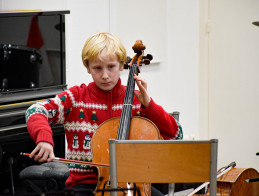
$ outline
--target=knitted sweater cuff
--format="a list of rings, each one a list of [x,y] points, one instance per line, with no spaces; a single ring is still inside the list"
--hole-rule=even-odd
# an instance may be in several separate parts
[[[35,142],[36,142],[37,145],[39,142],[46,142],[50,143],[54,148],[54,143],[52,138],[52,134],[49,133],[49,132],[42,130],[43,131],[39,131],[38,135],[37,133],[37,138]]]
[[[40,142],[47,142],[53,145],[54,148],[53,135],[51,128],[46,119],[46,117],[40,114],[36,114],[35,113],[34,118],[30,118],[27,122],[27,126],[30,136],[32,137],[36,144],[37,144]]]
[[[148,118],[151,114],[152,117],[152,114],[156,114],[157,110],[157,106],[159,106],[153,101],[152,97],[150,101],[150,102],[148,106],[148,107],[145,108],[145,107],[141,105],[141,112],[147,116]]]

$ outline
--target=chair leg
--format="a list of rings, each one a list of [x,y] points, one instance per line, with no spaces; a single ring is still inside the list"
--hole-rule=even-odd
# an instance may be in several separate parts
[[[14,159],[15,158],[11,157],[8,159],[8,163],[10,168],[9,167],[10,171],[11,185],[11,189],[12,195],[15,195],[14,183],[13,172],[13,167]]]
[[[168,188],[168,196],[174,196],[175,184],[176,183],[169,183]]]
[[[115,140],[109,140],[109,149],[110,155],[109,153],[110,165],[110,179],[111,189],[116,189],[118,188],[117,179],[116,161],[116,147]],[[116,191],[112,191],[111,194],[113,196],[118,196],[118,192]]]

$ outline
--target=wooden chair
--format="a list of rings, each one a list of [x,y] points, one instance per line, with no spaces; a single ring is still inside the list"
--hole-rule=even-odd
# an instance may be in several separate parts
[[[171,140],[118,140],[110,139],[109,142],[110,170],[110,177],[111,189],[116,190],[118,182],[151,183],[181,183],[204,182],[210,182],[210,195],[216,196],[217,178],[217,157],[218,141],[217,139],[207,140],[189,141]],[[113,196],[117,196],[119,192],[115,191],[111,191]],[[173,191],[169,194],[173,195]]]

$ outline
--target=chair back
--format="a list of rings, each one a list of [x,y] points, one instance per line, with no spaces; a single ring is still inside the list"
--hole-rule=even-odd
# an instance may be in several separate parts
[[[150,183],[180,183],[203,182],[210,182],[210,191],[211,195],[216,195],[217,175],[217,156],[218,140],[214,139],[210,140],[193,140],[189,141],[177,140],[116,140],[113,139],[109,140],[110,162],[110,167],[111,187],[116,189],[118,182]]]

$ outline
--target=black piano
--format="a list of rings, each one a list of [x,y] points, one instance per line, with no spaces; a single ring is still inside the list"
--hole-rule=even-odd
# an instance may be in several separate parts
[[[65,15],[70,12],[66,10],[62,11],[48,11],[26,12],[0,12],[0,25],[1,29],[0,34],[0,195],[11,195],[18,194],[22,185],[19,176],[20,171],[26,167],[37,163],[27,157],[20,156],[20,152],[30,152],[35,148],[35,144],[28,133],[25,121],[25,112],[30,105],[38,101],[53,97],[66,89],[65,38]],[[52,127],[55,145],[55,155],[61,157],[65,157],[65,139],[64,130],[62,125],[56,125]]]

